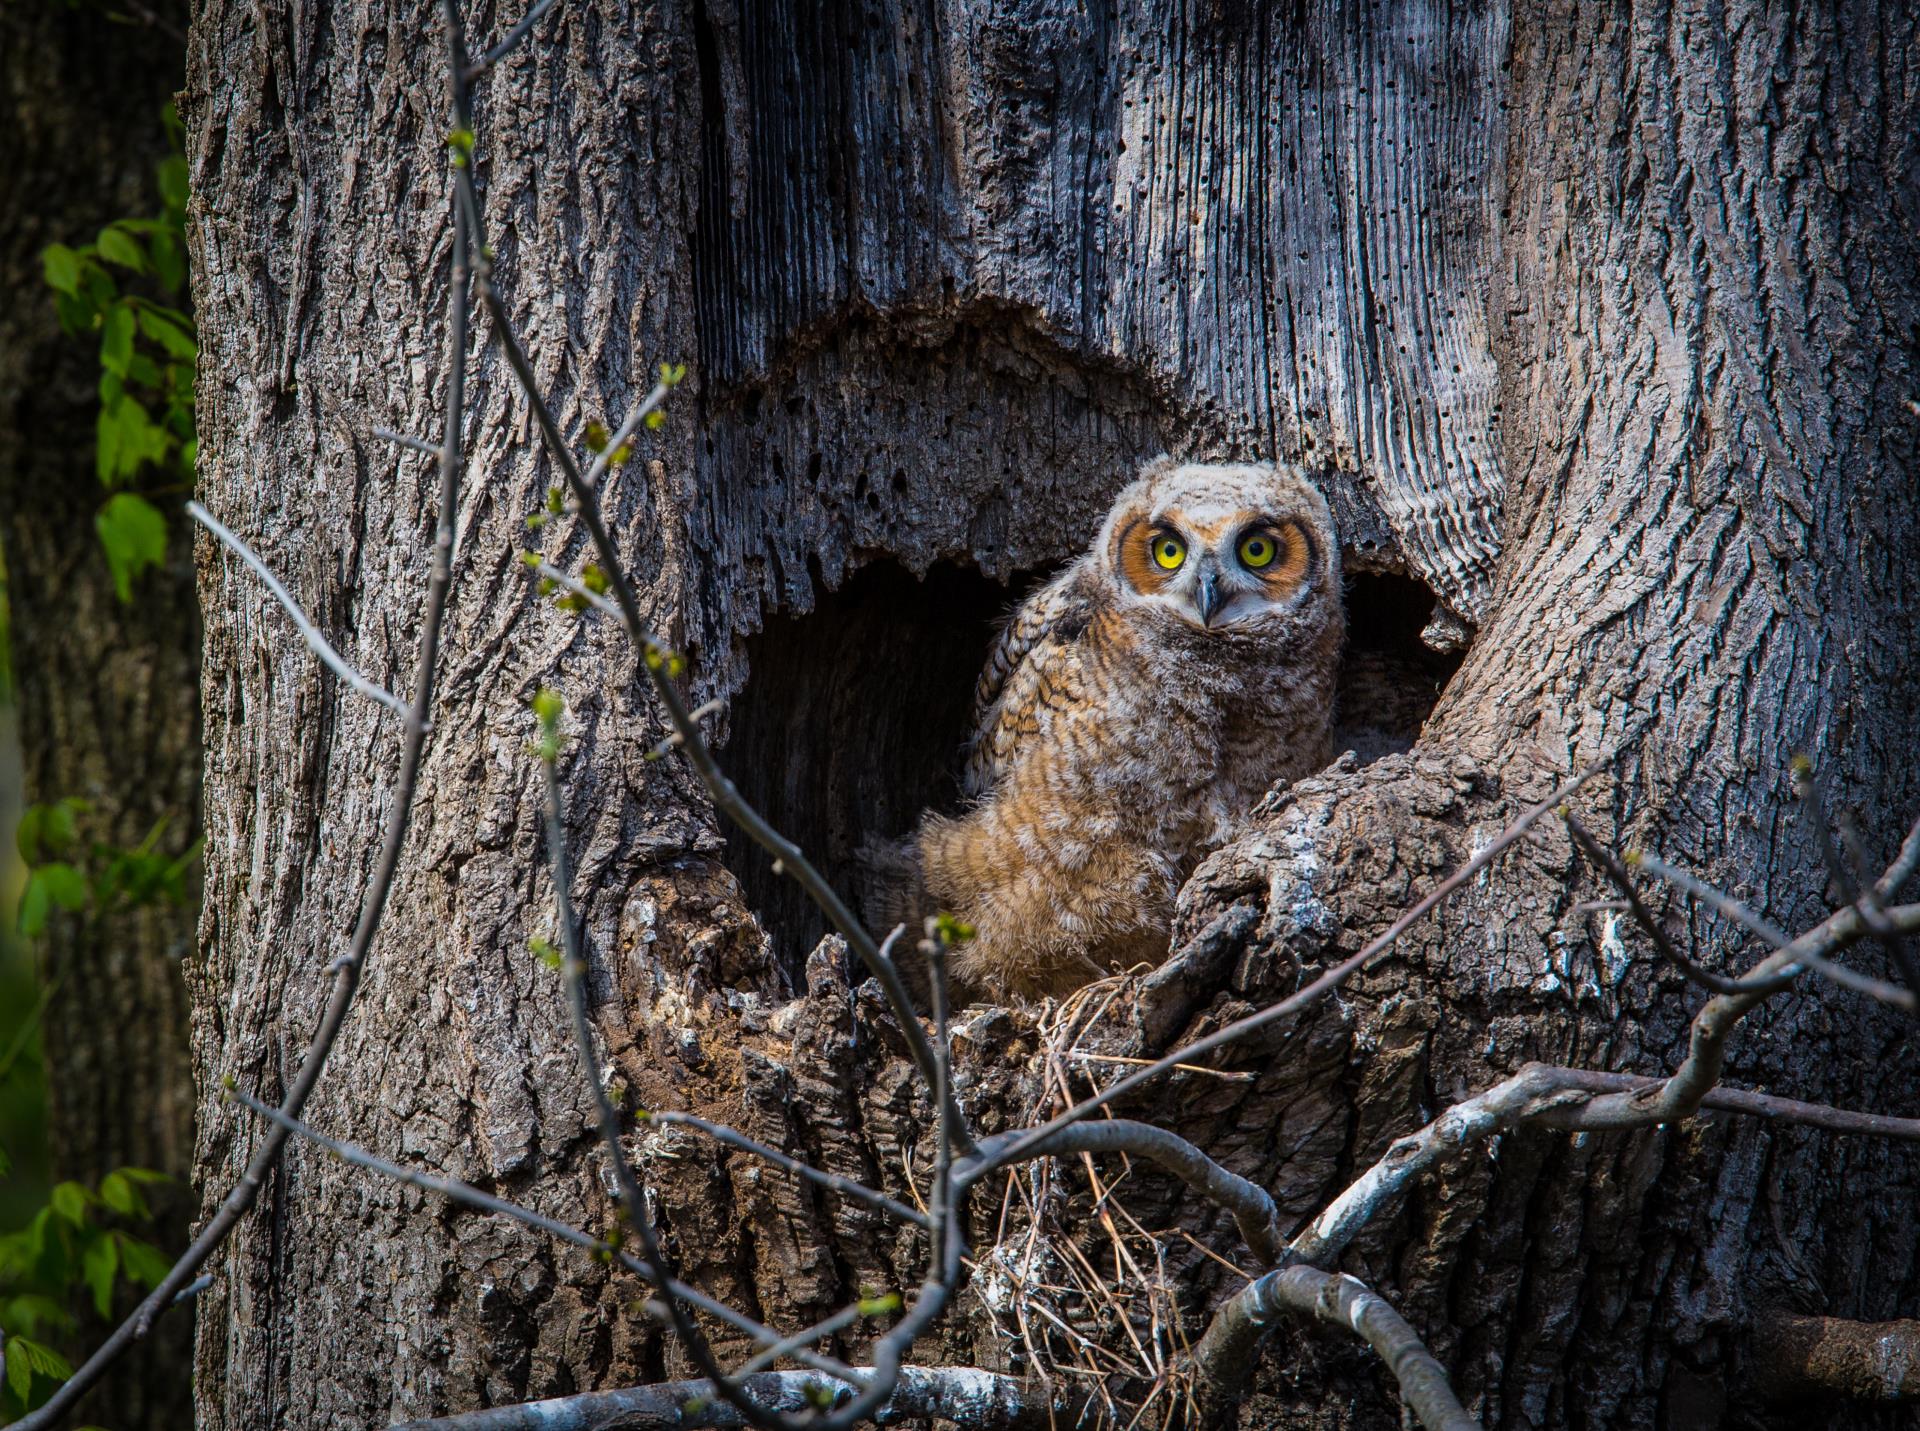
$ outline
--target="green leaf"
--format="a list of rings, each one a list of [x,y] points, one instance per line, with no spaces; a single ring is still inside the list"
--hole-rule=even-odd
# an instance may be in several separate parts
[[[69,336],[78,338],[91,332],[94,323],[95,309],[88,299],[76,294],[58,293],[56,297],[56,307],[62,328]]]
[[[186,160],[177,154],[169,154],[153,171],[159,181],[159,201],[175,213],[184,213],[186,209]]]
[[[146,259],[137,241],[121,228],[111,225],[101,230],[97,243],[98,251],[102,259],[137,272],[145,272],[148,266]]]
[[[49,1347],[23,1337],[10,1337],[5,1344],[8,1384],[24,1399],[31,1384],[31,1373],[36,1372],[58,1381],[65,1381],[72,1376],[72,1365],[60,1354]]]
[[[51,900],[61,908],[70,912],[83,909],[88,902],[89,890],[85,877],[72,865],[62,862],[51,862],[38,867],[32,872],[34,878],[44,882]]]
[[[85,801],[75,797],[67,797],[55,802],[30,805],[23,813],[16,830],[16,845],[24,862],[34,866],[64,853],[74,841],[76,816],[88,807]]]
[[[141,1185],[156,1185],[169,1184],[175,1180],[169,1175],[153,1169],[133,1166],[123,1166],[115,1170],[117,1174]]]
[[[171,1263],[159,1250],[150,1244],[122,1233],[114,1233],[115,1238],[119,1246],[122,1266],[128,1279],[140,1286],[149,1289],[158,1286],[171,1270]]]
[[[118,596],[122,603],[132,603],[132,580],[148,567],[159,565],[165,559],[166,527],[162,515],[141,496],[123,492],[112,497],[96,516],[96,528],[106,554]]]
[[[95,1308],[102,1319],[110,1316],[113,1284],[119,1265],[119,1255],[115,1240],[109,1235],[102,1235],[89,1243],[82,1253],[82,1275],[92,1295]]]
[[[55,243],[42,250],[43,271],[47,284],[62,294],[79,297],[80,265],[77,254],[67,245]]]
[[[8,1386],[24,1404],[29,1396],[32,1380],[32,1369],[28,1349],[34,1344],[23,1337],[14,1336],[7,1339],[5,1346],[6,1378]]]
[[[44,931],[51,906],[51,898],[45,883],[36,875],[30,875],[23,890],[18,921],[19,932],[26,938],[36,938]]]
[[[142,306],[138,315],[139,328],[144,335],[159,345],[170,357],[191,362],[197,355],[197,345],[194,337],[175,322],[150,308]]]
[[[114,376],[110,373],[102,375],[103,403],[96,425],[96,469],[100,480],[110,486],[116,486],[133,477],[144,464],[164,462],[169,452],[171,440],[165,429],[155,425],[142,402],[121,391],[108,399],[106,392]]]
[[[189,177],[187,163],[183,156],[176,154],[170,156],[159,164],[156,171],[158,186],[163,202],[168,209],[177,213],[183,212],[187,205],[189,196]]]
[[[135,316],[130,304],[117,303],[107,309],[102,328],[100,359],[103,368],[124,378],[131,357],[135,325]]]
[[[49,1205],[57,1214],[75,1227],[84,1227],[87,1222],[87,1207],[94,1197],[83,1185],[72,1181],[65,1181],[56,1185],[50,1194]]]
[[[111,1210],[126,1216],[147,1220],[151,1215],[144,1201],[131,1181],[120,1172],[116,1171],[108,1174],[101,1180],[98,1191],[101,1199]]]

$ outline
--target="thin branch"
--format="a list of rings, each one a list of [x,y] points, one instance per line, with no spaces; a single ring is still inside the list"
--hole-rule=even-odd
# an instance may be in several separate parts
[[[1732,980],[1700,970],[1666,946],[1671,956],[1701,982],[1721,993],[1770,993],[1795,981],[1802,970],[1813,971],[1833,982],[1910,1012],[1920,1005],[1913,991],[1863,974],[1828,959],[1821,953],[1803,948],[1795,964],[1770,980]],[[1742,903],[1685,871],[1668,865],[1651,855],[1632,856],[1637,866],[1709,904],[1779,950],[1792,942],[1788,936]],[[1854,905],[1867,929],[1885,941],[1899,939],[1900,929],[1878,901],[1877,886],[1866,886]]]
[[[686,1113],[649,1111],[644,1117],[653,1124],[690,1127],[704,1133],[726,1146],[761,1158],[791,1173],[846,1196],[856,1198],[884,1210],[899,1219],[924,1228],[929,1226],[926,1216],[917,1210],[855,1180],[817,1168],[727,1127]]]
[[[1803,808],[1813,826],[1818,847],[1832,879],[1844,899],[1860,910],[1861,915],[1900,973],[1908,998],[1903,1002],[1875,992],[1873,996],[1911,1011],[1920,1011],[1920,1000],[1913,991],[1920,991],[1920,967],[1916,967],[1898,931],[1881,917],[1878,900],[1869,881],[1863,891],[1864,868],[1858,880],[1836,845],[1831,833],[1821,781],[1810,760],[1802,757],[1795,762],[1795,775],[1799,782]]]
[[[736,1383],[742,1378],[767,1369],[782,1358],[810,1348],[817,1342],[835,1334],[861,1319],[866,1313],[861,1305],[857,1303],[843,1308],[826,1318],[770,1345],[758,1352],[729,1377]]]
[[[532,28],[553,5],[556,0],[537,0],[520,22],[498,43],[469,66],[462,78],[468,86],[488,69],[502,60],[523,41]]]
[[[1426,1126],[1395,1141],[1380,1160],[1336,1198],[1290,1245],[1291,1256],[1308,1264],[1324,1266],[1336,1259],[1360,1230],[1397,1202],[1413,1180],[1466,1146],[1513,1127],[1560,1098],[1584,1096],[1567,1090],[1554,1076],[1556,1070],[1532,1064],[1512,1078],[1450,1108]]]
[[[1429,1431],[1479,1431],[1479,1423],[1466,1412],[1448,1383],[1446,1373],[1394,1307],[1353,1277],[1297,1265],[1266,1274],[1243,1289],[1221,1308],[1195,1350],[1194,1360],[1209,1382],[1217,1401],[1235,1398],[1255,1362],[1254,1349],[1264,1330],[1282,1312],[1311,1317],[1358,1334],[1380,1355],[1399,1385],[1403,1401]]]
[[[1109,1119],[1065,1125],[1028,1144],[1026,1129],[1016,1130],[982,1140],[980,1151],[955,1173],[963,1190],[1012,1162],[1081,1153],[1116,1152],[1142,1157],[1174,1175],[1196,1193],[1225,1208],[1233,1216],[1248,1248],[1266,1265],[1279,1260],[1284,1248],[1277,1205],[1263,1188],[1225,1169],[1185,1138],[1154,1125],[1125,1119]],[[1018,1155],[1007,1151],[1019,1146]]]
[[[337,652],[257,554],[197,501],[191,500],[184,505],[188,514],[205,527],[252,569],[293,620],[305,642],[346,684],[358,693],[407,717],[411,714],[407,703],[360,673]]]
[[[1708,903],[1774,948],[1782,947],[1790,941],[1789,936],[1744,904],[1686,871],[1669,865],[1651,854],[1637,853],[1630,856],[1636,867],[1679,888],[1696,899]]]
[[[1620,757],[1645,727],[1637,726],[1614,750],[1585,768],[1507,826],[1502,833],[1356,954],[1326,971],[1297,992],[1170,1053],[1024,1135],[1001,1155],[1002,1163],[1021,1160],[1039,1142],[1057,1130],[1078,1121],[1160,1075],[1312,1006],[1390,949],[1404,932],[1440,905],[1527,833],[1533,825]]]
[[[390,1162],[350,1142],[334,1139],[231,1086],[228,1095],[275,1125],[318,1146],[351,1165],[487,1213],[503,1216],[601,1257],[617,1261],[628,1270],[654,1286],[652,1275],[639,1260],[610,1242],[521,1205],[453,1179],[425,1173]],[[687,1284],[670,1281],[664,1289],[765,1345],[779,1342],[780,1334]],[[830,1375],[850,1376],[853,1370],[838,1362],[821,1359],[818,1369]]]
[[[1769,996],[1768,992],[1750,992],[1717,995],[1703,1006],[1692,1022],[1689,1053],[1672,1076],[1654,1087],[1599,1096],[1579,1111],[1579,1126],[1586,1128],[1635,1127],[1678,1120],[1691,1115],[1718,1080],[1724,1061],[1726,1042],[1738,1021]],[[1757,965],[1744,982],[1762,989],[1767,978],[1797,963],[1824,962],[1823,955],[1857,941],[1868,932],[1859,910],[1850,905],[1801,935]],[[1920,906],[1909,906],[1887,912],[1904,928],[1920,927]]]
[[[1896,895],[1905,884],[1920,868],[1920,819],[1916,819],[1906,835],[1893,863],[1873,888],[1875,900],[1882,905]]]
[[[541,760],[546,791],[546,819],[550,865],[562,940],[563,972],[576,1051],[594,1102],[598,1131],[613,1167],[621,1213],[640,1240],[640,1258],[649,1281],[663,1292],[663,1302],[648,1307],[665,1311],[665,1320],[718,1393],[757,1426],[788,1428],[788,1419],[764,1416],[726,1376],[699,1326],[687,1314],[680,1299],[671,1289],[674,1281],[620,1138],[619,1120],[598,1073],[585,991],[585,965],[573,916],[557,760],[551,744],[545,742]]]
[[[1085,1398],[1031,1385],[1020,1379],[967,1368],[901,1366],[893,1373],[893,1392],[873,1409],[873,1420],[882,1425],[949,1423],[977,1431],[1056,1431],[1077,1425]],[[704,1381],[683,1381],[577,1395],[403,1423],[392,1431],[610,1431],[614,1428],[732,1428],[746,1423],[735,1409],[708,1397]],[[744,1380],[742,1389],[765,1412],[798,1414],[816,1410],[820,1398],[831,1390],[805,1372],[762,1372]],[[875,1368],[860,1368],[856,1374],[863,1379],[875,1377]]]
[[[1511,1078],[1451,1108],[1424,1127],[1395,1141],[1379,1161],[1338,1196],[1290,1245],[1289,1257],[1314,1265],[1328,1266],[1364,1227],[1395,1206],[1412,1182],[1448,1157],[1476,1143],[1532,1122],[1567,1130],[1653,1126],[1662,1119],[1656,1110],[1643,1111],[1637,1123],[1627,1124],[1607,1110],[1590,1117],[1587,1105],[1600,1094],[1650,1095],[1665,1087],[1666,1079],[1530,1064]],[[1871,1134],[1920,1142],[1920,1120],[1860,1113],[1753,1092],[1714,1087],[1701,1099],[1701,1109],[1755,1116],[1853,1134]]]
[[[468,325],[467,256],[464,233],[456,222],[449,278],[448,371],[435,543],[424,604],[413,695],[383,841],[346,955],[332,961],[333,985],[324,1011],[280,1111],[297,1118],[316,1085],[358,989],[363,966],[380,925],[407,833],[431,706],[444,611],[450,586],[460,463]],[[80,1368],[42,1406],[15,1423],[15,1431],[41,1431],[56,1424],[129,1348],[146,1338],[152,1326],[250,1210],[290,1134],[278,1125],[271,1128],[222,1204],[164,1278]]]
[[[426,440],[375,426],[371,431],[374,436],[410,449],[437,457],[440,453],[439,446]]]
[[[618,621],[620,617],[619,610],[603,596],[595,592],[578,580],[548,562],[529,563],[529,570],[541,578],[550,580],[585,602],[601,614]]]
[[[1688,978],[1716,992],[1732,994],[1751,992],[1765,994],[1780,991],[1790,986],[1798,976],[1797,969],[1755,984],[1715,973],[1698,964],[1672,944],[1649,909],[1644,904],[1626,871],[1612,854],[1605,850],[1570,811],[1562,810],[1562,819],[1575,843],[1621,893],[1637,924],[1650,938],[1659,954],[1682,971]]]
[[[652,388],[595,456],[582,480],[588,487],[596,490],[601,479],[615,460],[616,456],[637,432],[641,424],[660,408],[676,384],[663,379]]]

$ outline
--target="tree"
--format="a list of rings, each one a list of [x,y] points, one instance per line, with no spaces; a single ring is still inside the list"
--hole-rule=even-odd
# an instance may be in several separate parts
[[[686,661],[687,705],[723,700],[721,752],[748,792],[843,877],[857,836],[930,798],[997,592],[1070,553],[1134,463],[1155,451],[1278,451],[1324,462],[1349,538],[1355,589],[1356,662],[1451,676],[1411,750],[1346,761],[1276,797],[1188,883],[1170,978],[1128,987],[1121,1020],[967,1010],[958,1077],[980,1127],[1023,1124],[1053,1096],[1031,1054],[1151,1057],[1347,959],[1575,768],[1604,766],[1574,802],[1605,844],[1658,850],[1799,930],[1827,912],[1820,815],[1794,818],[1789,758],[1806,750],[1878,868],[1914,810],[1913,457],[1915,22],[1892,12],[1825,20],[1556,8],[1533,14],[1226,9],[1178,26],[1056,7],[845,13],[818,30],[785,13],[560,6],[536,21],[537,41],[479,73],[472,129],[439,98],[443,35],[363,5],[262,30],[253,11],[211,3],[198,17],[187,101],[197,195],[205,502],[277,570],[354,667],[389,689],[408,685],[433,537],[432,463],[372,432],[437,430],[456,233],[429,151],[477,178],[488,268],[567,443],[631,410],[660,359],[692,361],[695,389],[600,490],[640,618]],[[647,691],[644,649],[531,593],[518,556],[560,475],[516,391],[498,314],[478,322],[440,698],[385,924],[307,1115],[316,1127],[600,1232],[611,1216],[593,1109],[572,1069],[565,987],[527,947],[557,937],[531,697],[565,692],[562,832],[604,1059],[640,1108],[716,1110],[752,1136],[903,1196],[936,1120],[891,1023],[798,914],[765,900],[765,861],[728,838]],[[1407,1313],[1483,1423],[1703,1424],[1784,1416],[1752,1373],[1791,1369],[1773,1323],[1800,1312],[1877,1322],[1912,1308],[1911,1156],[1876,1139],[1710,1116],[1644,1132],[1515,1131],[1493,1157],[1450,1157],[1343,1262]],[[1403,1134],[1535,1059],[1648,1075],[1679,1063],[1698,999],[1639,936],[1594,856],[1552,832],[1524,841],[1345,987],[1209,1073],[1144,1088],[1125,1111],[1176,1130],[1305,1219]],[[678,1374],[685,1362],[633,1307],[639,1285],[519,1224],[481,1217],[293,1143],[200,1297],[199,1413],[206,1426],[362,1424]],[[376,866],[383,808],[419,739],[314,666],[244,564],[203,543],[210,832],[195,1055],[204,1090],[200,1170],[218,1198],[266,1133],[220,1086],[271,1101],[293,1083]],[[780,1328],[815,1322],[861,1287],[912,1287],[921,1254],[876,1221],[696,1138],[636,1129],[652,1207],[684,1279]],[[1766,1005],[1732,1040],[1729,1081],[1878,1113],[1912,1109],[1912,1024],[1878,1003],[1813,985]],[[1245,1424],[1378,1424],[1395,1413],[1373,1361],[1297,1329],[1240,1405]],[[1675,899],[1656,916],[1691,961],[1737,974],[1743,937],[1712,905]],[[1224,1221],[1141,1175],[1125,1185],[1134,1220],[1225,1244]],[[922,1339],[918,1361],[1004,1359],[983,1300]],[[1232,1285],[1199,1248],[1168,1238],[1170,1279],[1191,1309]],[[537,540],[567,572],[599,557],[564,500]]]
[[[82,342],[62,332],[41,259],[48,243],[86,243],[107,221],[152,210],[154,166],[168,151],[162,112],[181,71],[185,6],[158,5],[137,24],[86,5],[9,5],[0,18],[0,82],[4,82],[11,155],[0,180],[8,302],[0,324],[0,532],[26,794],[30,804],[82,799],[81,841],[135,848],[164,820],[160,847],[173,856],[192,844],[199,797],[197,608],[187,545],[176,539],[171,563],[141,579],[134,604],[117,600],[94,520],[107,495],[96,478],[92,446],[100,376],[96,337]],[[121,1164],[158,1169],[184,1180],[191,1169],[193,1092],[187,1055],[188,1000],[178,963],[193,943],[193,914],[163,901],[120,903],[89,918],[55,917],[42,938],[44,973],[51,987],[44,1022],[53,1174],[92,1185]],[[178,1425],[188,1415],[187,1332],[174,1327],[118,1374],[94,1412],[119,1428]],[[187,1230],[188,1198],[164,1198],[156,1234],[170,1246]]]

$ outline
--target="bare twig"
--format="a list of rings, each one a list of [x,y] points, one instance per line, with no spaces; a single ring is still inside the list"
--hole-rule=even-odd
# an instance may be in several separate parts
[[[439,446],[426,440],[379,427],[371,429],[374,436],[421,453],[438,456],[440,452]]]
[[[653,1124],[690,1127],[706,1134],[724,1145],[761,1158],[791,1173],[834,1191],[869,1203],[902,1220],[924,1228],[929,1225],[925,1215],[883,1193],[841,1175],[822,1170],[727,1127],[686,1113],[655,1111],[645,1115]]]
[[[538,21],[554,4],[556,0],[537,0],[525,16],[494,46],[468,67],[463,77],[465,83],[470,84],[489,68],[503,59],[520,44]]]
[[[382,1158],[354,1144],[332,1138],[235,1088],[228,1088],[230,1096],[275,1125],[322,1148],[351,1165],[483,1211],[504,1217],[615,1262],[652,1284],[652,1274],[637,1258],[610,1242],[521,1205],[455,1180],[411,1169]],[[780,1334],[685,1283],[669,1282],[664,1290],[737,1329],[764,1346],[781,1340]],[[816,1368],[830,1375],[849,1376],[852,1369],[824,1358]]]
[[[1757,983],[1750,983],[1705,969],[1673,945],[1643,902],[1625,870],[1614,856],[1603,848],[1570,811],[1562,810],[1562,819],[1576,844],[1622,894],[1637,924],[1650,938],[1661,955],[1695,982],[1716,992],[1734,994],[1751,992],[1763,995],[1785,989],[1795,981],[1799,971],[1794,970]]]
[[[1636,867],[1679,888],[1696,899],[1709,904],[1774,948],[1783,947],[1791,938],[1745,904],[1684,870],[1670,865],[1650,854],[1634,853],[1629,857]]]
[[[529,569],[539,577],[551,581],[585,602],[601,614],[618,621],[621,617],[618,608],[601,595],[567,573],[547,562],[529,563]]]
[[[1814,830],[1816,842],[1833,883],[1844,899],[1855,906],[1900,973],[1907,996],[1904,1001],[1856,984],[1849,985],[1911,1012],[1920,1011],[1920,971],[1907,950],[1900,932],[1883,918],[1873,882],[1864,880],[1865,870],[1851,871],[1832,836],[1821,780],[1808,758],[1798,757],[1794,764],[1794,773],[1799,784],[1803,808]]]
[[[1356,1180],[1292,1241],[1288,1256],[1313,1265],[1328,1266],[1364,1227],[1395,1206],[1411,1183],[1448,1157],[1477,1142],[1532,1122],[1569,1130],[1652,1126],[1661,1120],[1656,1110],[1644,1111],[1636,1123],[1626,1123],[1608,1108],[1590,1116],[1588,1108],[1598,1095],[1651,1095],[1664,1088],[1667,1079],[1530,1064],[1513,1077],[1451,1108],[1424,1127],[1396,1141],[1373,1167]],[[1920,1141],[1920,1120],[1859,1113],[1752,1092],[1714,1087],[1701,1098],[1700,1108],[1760,1117],[1845,1132]]]
[[[1682,1119],[1695,1111],[1708,1091],[1717,1083],[1724,1060],[1726,1042],[1737,1022],[1767,997],[1767,991],[1717,995],[1707,1002],[1693,1020],[1688,1054],[1671,1078],[1651,1088],[1596,1097],[1579,1112],[1581,1128],[1636,1127]],[[1763,960],[1743,982],[1761,988],[1769,977],[1799,963],[1825,962],[1822,955],[1857,941],[1868,932],[1858,908],[1849,905]],[[1920,906],[1908,906],[1888,912],[1904,928],[1920,927]]]
[[[191,500],[185,504],[186,511],[248,565],[291,617],[307,645],[351,688],[361,695],[400,713],[404,717],[410,717],[410,708],[406,702],[364,676],[337,652],[257,554],[198,502]]]
[[[1085,1398],[1031,1386],[1019,1379],[967,1368],[901,1366],[894,1371],[892,1394],[873,1408],[872,1419],[880,1425],[950,1423],[977,1431],[1058,1431],[1076,1424]],[[708,1396],[705,1382],[687,1381],[589,1393],[400,1424],[392,1431],[610,1431],[614,1428],[729,1428],[745,1424],[735,1409]],[[816,1377],[797,1372],[763,1372],[742,1381],[744,1393],[767,1412],[797,1415],[817,1410],[820,1400],[832,1394]],[[875,1369],[856,1369],[861,1379],[876,1376]]]
[[[1446,1374],[1409,1325],[1392,1306],[1353,1277],[1295,1265],[1266,1274],[1243,1289],[1221,1308],[1194,1352],[1195,1362],[1204,1370],[1217,1400],[1236,1396],[1255,1362],[1254,1347],[1273,1318],[1281,1312],[1313,1317],[1359,1335],[1383,1358],[1399,1385],[1404,1402],[1430,1431],[1478,1431],[1479,1425],[1461,1405],[1447,1382]]]
[[[1186,1139],[1154,1125],[1119,1118],[1062,1125],[1039,1139],[1027,1143],[1027,1130],[1016,1130],[982,1140],[979,1152],[956,1171],[956,1180],[964,1190],[992,1172],[1018,1161],[1077,1153],[1120,1152],[1143,1157],[1175,1175],[1193,1191],[1218,1204],[1234,1216],[1247,1247],[1265,1264],[1277,1261],[1284,1246],[1277,1207],[1263,1188],[1225,1169]],[[1007,1150],[1021,1148],[1017,1156]]]

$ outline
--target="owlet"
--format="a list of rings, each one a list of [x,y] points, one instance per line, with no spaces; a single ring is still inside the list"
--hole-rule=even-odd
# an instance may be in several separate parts
[[[1283,466],[1179,464],[1162,457],[1118,496],[1090,549],[1017,608],[980,675],[963,785],[971,804],[955,817],[927,813],[911,843],[916,911],[947,910],[976,931],[954,954],[953,974],[964,983],[1006,996],[1061,994],[1111,970],[1164,957],[1176,892],[1194,865],[1275,782],[1290,781],[1325,765],[1344,620],[1338,547],[1328,504],[1300,472]]]

